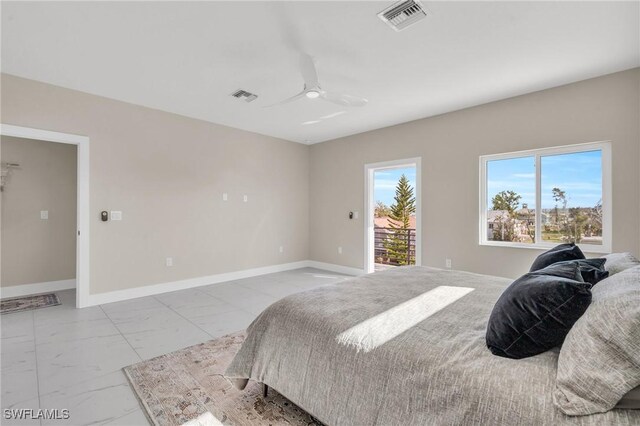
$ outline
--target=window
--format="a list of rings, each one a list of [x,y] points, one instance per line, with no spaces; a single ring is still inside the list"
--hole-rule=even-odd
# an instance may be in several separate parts
[[[611,248],[610,163],[610,143],[601,142],[494,155],[480,156],[481,189],[480,210],[480,243],[486,245],[538,248],[548,248],[564,242],[574,242],[588,252],[609,252]]]

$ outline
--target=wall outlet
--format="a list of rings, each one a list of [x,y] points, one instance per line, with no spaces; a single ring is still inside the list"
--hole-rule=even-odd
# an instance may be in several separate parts
[[[447,258],[445,262],[446,266],[446,268],[451,269],[452,267],[452,260]]]
[[[48,218],[48,211],[46,210],[42,210],[44,211],[40,211],[40,218],[43,220],[47,220]]]
[[[112,211],[110,212],[111,220],[114,221],[121,221],[122,219],[122,211]]]
[[[173,258],[171,257],[167,257],[166,260],[166,266],[168,267],[172,267],[173,265]]]
[[[279,249],[279,253],[283,253],[284,249],[283,246],[280,246]]]
[[[227,193],[223,193],[222,198],[223,201],[228,201],[228,195]]]
[[[338,250],[338,254],[342,254],[343,252],[343,250],[341,246],[339,246],[337,250]]]

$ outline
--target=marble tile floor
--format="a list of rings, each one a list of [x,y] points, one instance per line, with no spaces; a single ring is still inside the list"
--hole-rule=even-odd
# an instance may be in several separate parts
[[[0,318],[1,335],[0,348],[0,403],[2,410],[0,425],[39,425],[148,425],[147,420],[121,369],[128,365],[218,337],[247,327],[265,307],[285,296],[349,278],[343,275],[309,268],[272,274],[76,310],[74,290],[58,292],[62,305],[54,307],[5,315]],[[4,417],[5,409],[69,409],[69,418],[65,420],[9,420]]]

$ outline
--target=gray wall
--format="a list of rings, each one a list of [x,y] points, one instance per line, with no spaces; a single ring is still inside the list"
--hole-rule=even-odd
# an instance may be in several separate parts
[[[302,145],[185,117],[3,74],[2,79],[2,123],[90,136],[90,293],[94,294],[308,259],[308,193],[309,147]],[[103,210],[122,210],[123,221],[102,223],[98,214]],[[174,267],[165,266],[165,257],[173,257]],[[222,202],[222,192],[229,193],[229,201]],[[244,194],[248,195],[248,203],[241,201]]]
[[[1,194],[1,224],[0,229],[2,250],[0,283],[2,287],[71,279],[76,277],[76,176],[77,146],[71,145],[1,136],[0,159],[4,162],[20,163],[20,167],[12,170],[4,190]],[[44,210],[48,211],[48,220],[42,220],[39,213]]]
[[[413,157],[422,157],[423,243],[422,265],[445,267],[445,258],[452,258],[454,269],[512,277],[519,276],[527,269],[539,250],[482,246],[478,245],[479,225],[479,155],[605,140],[612,140],[613,162],[613,251],[630,251],[638,255],[640,251],[640,177],[638,163],[640,155],[640,69],[631,70],[459,111],[360,134],[311,146],[310,192],[311,259],[363,269],[364,247],[364,226],[362,220],[347,220],[347,212],[364,209],[364,164]],[[337,246],[343,246],[343,255],[337,253]]]

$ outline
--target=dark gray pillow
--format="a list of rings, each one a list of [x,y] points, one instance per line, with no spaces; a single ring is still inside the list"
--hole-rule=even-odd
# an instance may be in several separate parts
[[[530,268],[530,273],[539,270],[558,262],[573,260],[586,259],[580,248],[573,243],[568,243],[564,244],[561,244],[543,253],[537,257]]]
[[[494,355],[510,358],[519,359],[539,354],[560,345],[573,325],[585,312],[591,301],[591,284],[583,282],[577,262],[552,265],[539,271],[528,273],[512,283],[503,293],[495,304],[489,319],[486,336],[486,344]]]
[[[583,259],[559,262],[554,264],[555,265],[569,263],[576,263],[578,266],[582,277],[584,281],[593,285],[606,278],[609,276],[609,272],[604,269],[606,259],[602,258],[593,258],[591,259]]]

